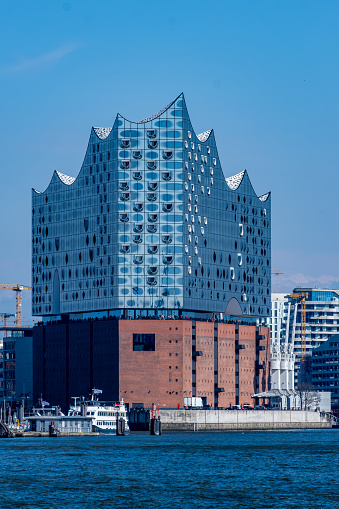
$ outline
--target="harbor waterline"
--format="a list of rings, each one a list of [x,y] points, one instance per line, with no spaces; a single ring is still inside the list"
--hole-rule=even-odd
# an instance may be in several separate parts
[[[337,474],[339,465],[339,435],[337,430],[214,432],[197,433],[187,432],[165,433],[157,438],[146,433],[133,433],[124,437],[112,436],[91,437],[27,438],[1,441],[0,462],[1,479],[0,508],[20,507],[29,509],[38,508],[99,508],[103,507],[134,508],[156,507],[163,508],[243,508],[331,508],[339,506],[339,483]]]

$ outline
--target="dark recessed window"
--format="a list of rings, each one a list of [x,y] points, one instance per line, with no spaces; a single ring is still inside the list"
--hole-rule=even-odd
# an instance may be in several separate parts
[[[120,139],[120,144],[121,148],[128,148],[130,145],[130,140],[128,139],[122,139],[121,141]]]
[[[148,147],[151,149],[153,149],[157,147],[157,140],[153,139],[149,139],[148,142]]]
[[[154,161],[147,161],[147,165],[148,169],[152,170],[156,169],[157,165],[156,167],[156,162]]]
[[[168,159],[172,158],[173,152],[168,150],[164,150],[163,153],[163,158],[167,160]]]
[[[133,334],[133,351],[155,351],[155,334]]]
[[[154,139],[156,136],[156,131],[153,129],[147,129],[147,137],[151,139]]]

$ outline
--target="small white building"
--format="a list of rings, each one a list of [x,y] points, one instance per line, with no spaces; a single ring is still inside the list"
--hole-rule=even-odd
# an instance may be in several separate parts
[[[78,416],[52,415],[35,415],[27,418],[29,425],[29,431],[36,432],[49,432],[49,425],[52,423],[59,433],[92,433],[92,417]]]

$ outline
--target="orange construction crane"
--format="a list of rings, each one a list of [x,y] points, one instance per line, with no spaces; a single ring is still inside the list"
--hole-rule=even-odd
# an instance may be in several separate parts
[[[6,328],[8,325],[8,318],[16,316],[14,314],[4,313],[0,313],[0,317],[3,317],[4,325]],[[8,333],[7,329],[4,333],[4,337],[6,338],[8,337]]]
[[[10,289],[16,292],[16,326],[21,326],[22,318],[22,291],[25,290],[31,290],[31,287],[27,287],[17,284],[16,285],[10,284],[0,284],[0,289]]]
[[[297,292],[292,294],[291,292],[290,297],[294,299],[300,299],[301,309],[301,328],[300,332],[301,348],[301,362],[300,367],[301,381],[303,381],[304,364],[306,359],[306,298],[308,297],[308,293],[304,292]]]
[[[41,321],[41,317],[37,316],[33,316],[35,317],[21,317],[21,322],[27,322],[36,323],[40,321]],[[9,322],[16,322],[16,318],[8,320],[7,321],[7,325],[8,323]],[[12,317],[16,315],[8,315],[8,317]],[[4,319],[4,324],[6,327],[5,321]],[[1,318],[1,313],[0,316]]]

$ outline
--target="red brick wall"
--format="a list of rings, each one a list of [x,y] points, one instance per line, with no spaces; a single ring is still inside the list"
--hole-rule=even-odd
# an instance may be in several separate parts
[[[183,407],[184,397],[192,397],[192,322],[183,320],[120,320],[119,325],[119,395],[129,403],[142,403],[148,408],[153,403],[159,404],[161,408]],[[218,407],[228,407],[236,403],[235,324],[218,324],[218,387],[224,388],[224,392],[218,392]],[[196,358],[196,397],[206,397],[207,404],[214,406],[214,322],[196,322],[196,350],[204,353]],[[239,344],[245,345],[245,349],[239,350],[239,404],[255,405],[252,396],[256,391],[256,327],[239,325]],[[259,389],[268,388],[269,360],[269,329],[261,327],[258,333],[266,336],[266,340],[261,340],[258,344],[266,346],[266,350],[259,352],[259,364],[265,363],[265,370],[259,370]],[[133,352],[133,334],[137,333],[155,333],[155,352]]]
[[[239,325],[239,345],[245,345],[245,349],[239,349],[239,405],[248,404],[253,405],[253,400],[251,396],[256,392],[255,377],[256,346],[256,327]]]
[[[196,322],[196,351],[202,351],[203,355],[196,357],[196,396],[206,398],[206,403],[212,406],[214,402],[214,322]]]
[[[102,389],[105,400],[124,398],[127,403],[140,403],[149,408],[153,402],[164,408],[175,408],[179,405],[183,407],[185,397],[192,397],[192,322],[184,320],[113,320],[81,323],[60,324],[36,327],[33,337],[34,353],[34,402],[42,394],[51,403],[60,405],[67,411],[70,396],[86,394],[94,387]],[[240,325],[196,321],[196,351],[202,351],[203,355],[196,357],[196,396],[206,398],[207,404],[214,406],[214,383],[225,392],[218,392],[218,407],[228,407],[236,403],[236,353],[235,329],[239,327],[239,343],[246,347],[239,351],[239,403],[255,404],[251,396],[257,391],[254,384],[256,375],[256,354],[259,363],[265,369],[259,369],[259,393],[268,389],[270,349],[270,328],[260,327],[258,333],[266,337],[261,341],[256,336],[256,327]],[[155,352],[133,351],[133,333],[155,333]],[[215,381],[214,355],[216,351],[214,337],[216,325],[218,333],[218,373]],[[267,347],[263,351],[257,350],[256,345]],[[43,355],[43,335],[47,353]]]
[[[235,404],[235,325],[231,324],[218,324],[218,387],[224,388],[225,392],[220,392],[218,396],[218,407],[228,407],[231,405]]]
[[[191,385],[191,359],[188,354],[191,353],[191,322],[167,320],[120,320],[119,325],[119,395],[125,399],[129,404],[136,403],[142,403],[149,408],[153,402],[161,407],[177,407],[177,405],[183,405],[184,393]],[[133,335],[135,333],[155,333],[155,351],[151,352],[145,351],[133,351]],[[183,365],[185,358],[185,368]]]

